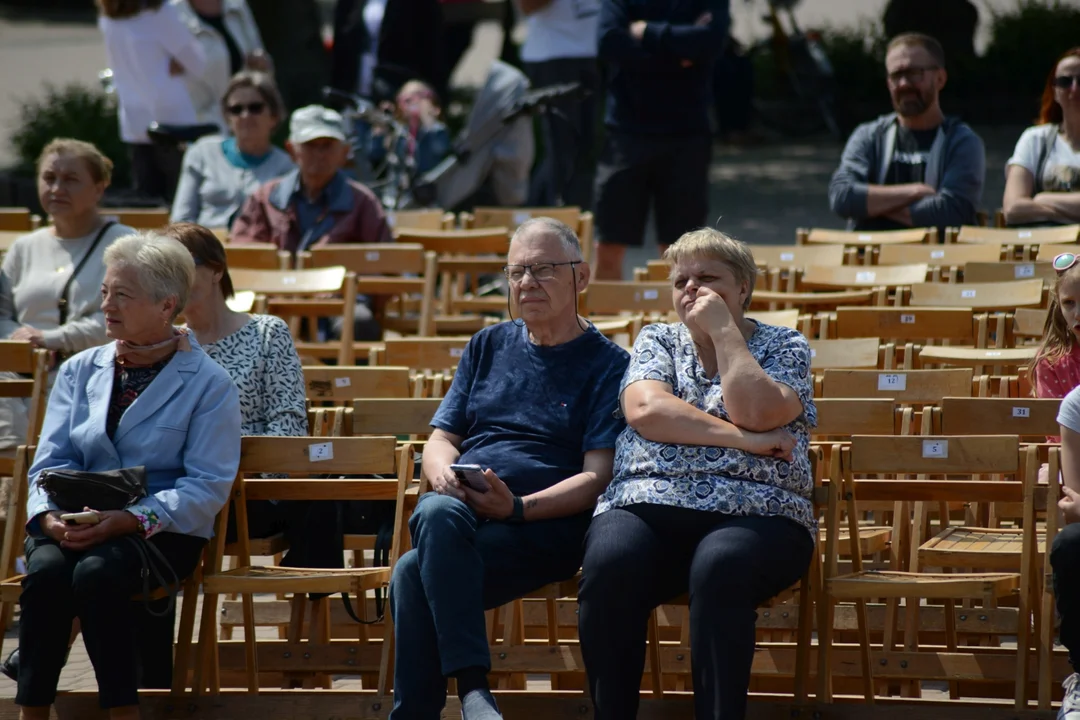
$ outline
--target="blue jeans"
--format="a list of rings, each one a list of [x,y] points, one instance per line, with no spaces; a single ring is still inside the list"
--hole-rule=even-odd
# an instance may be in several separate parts
[[[404,554],[394,568],[389,595],[395,635],[394,702],[390,720],[438,720],[446,699],[446,678],[468,667],[491,668],[484,611],[504,604],[544,585],[570,578],[580,568],[584,538],[592,511],[573,516],[516,525],[479,519],[468,505],[452,497],[429,493],[422,496],[409,522],[414,549]]]

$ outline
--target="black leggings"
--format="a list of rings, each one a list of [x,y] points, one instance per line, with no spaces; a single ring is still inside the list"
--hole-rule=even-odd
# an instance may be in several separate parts
[[[1060,617],[1059,640],[1068,649],[1070,662],[1075,670],[1080,666],[1080,523],[1074,523],[1064,527],[1056,537],[1052,546],[1050,559],[1053,572],[1053,585],[1058,613]]]
[[[755,641],[756,607],[798,581],[809,566],[814,545],[809,530],[784,517],[741,517],[661,505],[641,504],[610,510],[595,517],[587,533],[580,591],[579,637],[597,720],[626,720],[636,717],[645,658],[648,616],[654,607],[689,591],[692,674],[696,720],[741,720],[744,716]]]
[[[33,707],[48,706],[54,702],[61,671],[67,651],[73,618],[80,617],[84,642],[98,681],[100,707],[104,709],[136,705],[139,670],[138,613],[142,612],[141,602],[131,598],[142,591],[141,560],[137,550],[128,538],[120,537],[84,552],[63,549],[55,541],[45,538],[28,538],[26,542],[27,574],[22,583],[19,635],[20,660],[16,705]],[[150,538],[182,580],[197,567],[206,539],[163,531]]]

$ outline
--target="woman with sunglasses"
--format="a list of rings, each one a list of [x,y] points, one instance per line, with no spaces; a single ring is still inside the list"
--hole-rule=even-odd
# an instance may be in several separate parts
[[[1024,131],[1006,167],[1007,180],[1002,204],[1006,222],[1009,226],[1066,224],[1080,222],[1080,46],[1063,53],[1048,76],[1042,97],[1039,124]]]
[[[172,222],[194,222],[209,228],[223,228],[229,226],[246,197],[261,185],[294,169],[294,164],[287,153],[271,144],[271,136],[284,113],[283,102],[271,75],[258,71],[242,71],[232,78],[222,100],[222,107],[228,122],[230,134],[227,138],[216,135],[202,138],[187,149],[171,215]]]

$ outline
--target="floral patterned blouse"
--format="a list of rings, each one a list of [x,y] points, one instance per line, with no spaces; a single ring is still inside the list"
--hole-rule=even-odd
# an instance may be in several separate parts
[[[745,516],[782,516],[792,519],[816,534],[817,523],[810,498],[813,484],[808,456],[810,431],[816,424],[809,344],[796,330],[757,323],[757,328],[747,343],[750,353],[769,377],[792,388],[803,403],[804,413],[785,427],[797,440],[792,463],[731,448],[666,444],[647,440],[627,425],[616,442],[613,480],[599,500],[595,515],[623,506],[648,503]],[[669,383],[675,396],[712,415],[730,421],[724,406],[720,376],[709,378],[698,359],[690,333],[684,323],[647,325],[636,340],[629,367],[620,386],[620,396],[628,385],[644,379]]]

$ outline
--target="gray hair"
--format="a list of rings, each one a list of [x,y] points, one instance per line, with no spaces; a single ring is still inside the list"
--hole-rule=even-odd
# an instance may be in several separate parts
[[[561,221],[548,217],[536,217],[527,220],[519,225],[511,238],[510,242],[531,232],[538,232],[555,236],[560,242],[569,257],[577,262],[582,258],[582,252],[580,242],[574,230]]]
[[[173,318],[181,313],[185,306],[195,278],[195,266],[192,256],[185,246],[176,239],[152,231],[124,236],[116,240],[104,251],[104,262],[107,267],[130,267],[136,271],[140,287],[158,303],[169,297],[176,297],[178,301]]]

